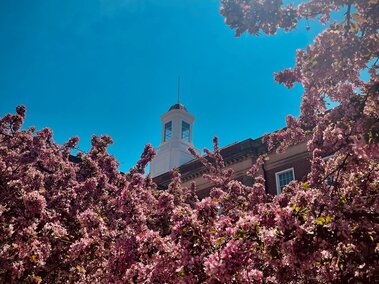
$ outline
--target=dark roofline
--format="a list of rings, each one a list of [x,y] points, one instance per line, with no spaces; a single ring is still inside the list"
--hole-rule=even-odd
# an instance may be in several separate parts
[[[267,152],[267,148],[262,142],[262,137],[257,139],[253,139],[249,138],[240,142],[234,143],[221,149],[220,152],[224,160],[227,165],[239,160],[247,156],[254,156],[258,157],[262,153]],[[181,165],[178,169],[182,176],[182,180],[194,175],[198,175],[204,173],[206,169],[200,160],[196,159],[190,161],[185,164]],[[163,188],[165,188],[171,180],[171,175],[169,171],[165,173],[153,178],[154,182],[159,185]],[[207,154],[203,157],[207,158]]]
[[[183,110],[187,112],[188,112],[185,106],[179,103],[177,103],[173,105],[169,108],[169,111],[174,110]]]

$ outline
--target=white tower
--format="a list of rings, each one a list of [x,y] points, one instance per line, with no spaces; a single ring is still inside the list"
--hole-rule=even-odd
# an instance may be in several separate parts
[[[157,150],[157,155],[152,161],[150,167],[150,172],[153,178],[154,177],[158,176],[182,165],[195,158],[189,153],[188,148],[193,147],[192,140],[192,133],[194,118],[194,116],[188,113],[187,109],[181,104],[178,97],[178,103],[170,107],[169,111],[161,116],[162,126],[162,141]]]

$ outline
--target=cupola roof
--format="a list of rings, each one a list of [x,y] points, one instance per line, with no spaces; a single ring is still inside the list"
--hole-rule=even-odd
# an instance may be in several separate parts
[[[169,108],[169,111],[174,110],[185,110],[183,111],[188,112],[185,106],[179,103],[177,103],[173,105]]]

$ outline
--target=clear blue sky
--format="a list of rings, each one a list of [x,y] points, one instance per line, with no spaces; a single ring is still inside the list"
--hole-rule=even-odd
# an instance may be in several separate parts
[[[273,72],[293,66],[296,49],[305,47],[320,29],[318,25],[306,32],[304,23],[296,32],[269,37],[265,36],[255,37],[247,35],[236,38],[219,13],[219,3],[215,0],[64,0],[20,0],[16,1],[0,1],[0,116],[13,111],[16,105],[23,104],[28,107],[26,126],[34,125],[39,129],[49,126],[54,132],[54,139],[60,144],[72,136],[81,137],[80,148],[88,151],[92,134],[110,134],[116,143],[109,150],[121,163],[121,170],[126,170],[133,165],[140,155],[146,142],[158,147],[161,136],[161,126],[159,117],[176,101],[177,89],[177,76],[181,76],[182,102],[196,118],[194,129],[194,143],[197,148],[211,147],[213,136],[218,135],[221,146],[249,138],[255,138],[284,126],[286,114],[299,115],[301,87],[289,90],[273,81]]]

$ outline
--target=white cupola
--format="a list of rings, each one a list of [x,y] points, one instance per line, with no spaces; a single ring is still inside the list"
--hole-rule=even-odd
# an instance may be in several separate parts
[[[152,161],[150,167],[150,172],[152,177],[156,177],[182,165],[194,158],[188,150],[190,147],[194,148],[193,144],[192,144],[194,116],[188,113],[187,109],[179,101],[169,108],[168,112],[161,116],[162,126],[162,141],[160,145],[157,149],[157,155]]]

